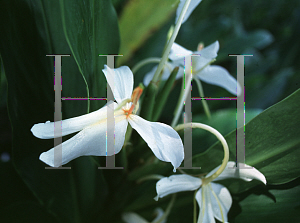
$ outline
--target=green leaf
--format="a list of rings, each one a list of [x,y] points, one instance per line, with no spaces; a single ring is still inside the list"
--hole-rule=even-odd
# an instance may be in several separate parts
[[[124,56],[118,59],[118,65],[122,64],[128,60],[132,55],[147,39],[153,32],[161,27],[170,17],[175,11],[179,0],[169,0],[165,1],[157,0],[148,1],[140,0],[130,0],[123,11],[119,21],[121,40],[121,45],[120,52]]]
[[[102,70],[107,62],[107,57],[98,55],[118,54],[119,44],[119,40],[118,23],[116,17],[116,13],[110,0],[107,1],[83,0],[68,1],[64,0],[60,1],[60,2],[64,33],[65,33],[67,41],[70,47],[80,71],[82,75],[84,75],[89,85],[90,91],[90,97],[106,97],[106,80]],[[93,110],[99,109],[104,104],[98,101],[96,103],[92,103]]]
[[[299,145],[300,145],[299,128],[297,121],[294,120],[300,120],[300,107],[299,103],[300,97],[300,90],[298,90],[285,99],[267,109],[249,122],[245,127],[245,146],[245,158],[247,164],[255,167],[264,174],[267,180],[268,184],[280,184],[288,182],[298,177],[300,172],[300,166],[297,158],[300,154]],[[196,166],[201,166],[203,172],[207,172],[219,165],[220,165],[223,158],[223,149],[219,142],[212,146],[212,147],[202,154],[199,154],[193,157],[193,164]],[[234,131],[225,137],[230,149],[230,160],[235,161],[236,159],[236,132]]]
[[[88,156],[79,158],[65,166],[73,167],[71,170],[45,170],[46,165],[39,160],[39,154],[53,147],[53,140],[43,140],[35,138],[30,130],[34,124],[49,120],[53,121],[54,104],[53,77],[53,58],[46,57],[47,54],[72,54],[71,58],[63,58],[62,72],[63,86],[62,96],[71,97],[86,97],[85,86],[74,59],[78,58],[70,49],[66,41],[62,26],[61,14],[59,1],[47,1],[29,0],[25,1],[14,0],[1,2],[0,13],[1,22],[0,29],[6,32],[1,32],[0,41],[0,50],[8,86],[8,109],[13,132],[13,159],[16,169],[28,187],[38,200],[46,209],[55,214],[59,222],[70,222],[93,221],[100,214],[108,192],[106,184],[101,172]],[[96,23],[89,23],[91,30],[97,29],[97,33],[115,33],[114,37],[102,34],[95,47],[101,49],[117,49],[118,43],[117,29],[113,30],[114,26],[107,21],[117,24],[117,18],[109,1],[97,1],[97,6],[101,5],[101,13],[97,13]],[[84,114],[86,110],[86,101],[62,101],[63,119]],[[89,76],[91,83],[95,83],[90,89],[105,92],[101,95],[92,95],[99,97],[105,97],[106,81],[98,83],[93,76]],[[72,14],[72,10],[67,14],[73,17],[73,21],[80,20],[80,16]],[[104,77],[100,68],[103,64],[100,57],[98,66],[99,70],[98,75]],[[72,42],[83,49],[86,42]],[[94,59],[81,62],[91,65],[96,57],[89,56]],[[81,1],[76,7],[87,5],[89,1]],[[98,14],[108,19],[99,21]],[[84,32],[86,38],[90,38],[89,32]],[[92,68],[91,72],[96,72],[93,66],[84,65]],[[89,11],[85,11],[83,15],[88,16]],[[91,45],[87,45],[86,49],[91,49]],[[110,54],[107,50],[102,54]],[[94,103],[96,109],[100,108]]]
[[[216,129],[223,135],[227,135],[232,131],[236,129],[236,109],[220,109],[211,114],[211,119],[208,119],[206,115],[204,114],[197,115],[193,115],[193,122],[197,122],[205,124],[210,126]],[[193,153],[196,154],[203,152],[217,141],[217,138],[212,134],[210,132],[199,129],[193,129]],[[245,114],[245,118],[246,118],[245,122],[247,123],[256,116],[263,110],[260,109],[246,109]],[[199,140],[196,139],[201,139],[201,144],[199,144]]]
[[[43,208],[38,202],[26,201],[20,201],[2,209],[1,210],[0,215],[1,213],[1,221],[7,223],[13,223],[17,222],[19,223],[36,222],[53,223],[57,222],[57,219],[56,219]]]
[[[284,190],[270,190],[265,194],[252,194],[244,199],[239,204],[241,207],[242,211],[232,222],[237,222],[250,223],[254,222],[258,223],[273,222],[299,222],[300,220],[299,212],[300,208],[300,203],[299,199],[300,191],[300,185],[290,189]]]

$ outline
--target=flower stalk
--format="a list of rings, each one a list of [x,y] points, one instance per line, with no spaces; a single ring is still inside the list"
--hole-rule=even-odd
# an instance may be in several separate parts
[[[162,58],[154,75],[152,80],[153,82],[157,82],[159,80],[159,76],[167,60],[172,46],[177,36],[183,20],[188,8],[190,4],[191,0],[187,0],[185,3],[183,8],[181,12],[178,20],[174,28],[174,30],[170,39],[163,54]]]
[[[185,128],[191,127],[192,128],[198,128],[206,130],[210,132],[216,136],[221,143],[223,147],[224,151],[224,158],[222,162],[222,164],[218,170],[210,176],[202,179],[202,185],[205,185],[217,178],[224,170],[229,160],[229,148],[227,143],[225,139],[220,132],[210,126],[204,124],[198,123],[185,123],[187,124],[182,124],[175,127],[174,129],[177,131],[181,130]]]
[[[201,82],[199,79],[196,78],[194,79],[197,85],[199,92],[201,98],[202,98],[201,100],[205,113],[209,120],[210,118],[211,120],[211,114],[207,103],[205,99],[203,99],[204,97],[204,93]]]

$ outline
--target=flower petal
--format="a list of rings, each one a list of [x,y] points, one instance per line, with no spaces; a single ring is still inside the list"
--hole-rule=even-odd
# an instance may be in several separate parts
[[[264,175],[259,171],[257,169],[246,164],[243,164],[239,163],[239,165],[242,165],[248,168],[232,168],[235,167],[236,163],[232,161],[229,161],[225,169],[214,181],[219,180],[227,179],[228,178],[238,178],[242,179],[246,181],[251,181],[254,179],[258,180],[266,184],[266,179]],[[219,166],[215,168],[215,169],[208,173],[206,177],[208,177],[212,175],[220,166]]]
[[[151,122],[147,121],[136,115],[130,115],[128,119],[130,124],[141,136],[146,142],[153,152],[156,157],[162,161],[171,162],[174,167],[174,173],[180,165],[184,158],[184,152],[182,140],[178,134],[174,129],[167,125],[162,123],[156,122]]]
[[[193,52],[189,50],[186,49],[178,44],[174,42],[171,48],[170,54],[169,55],[169,59],[173,60],[174,61],[178,61],[178,59],[182,59],[180,60],[181,63],[179,64],[184,65],[184,61],[183,58],[186,56],[193,54]]]
[[[212,206],[213,214],[215,218],[222,222],[227,222],[228,220],[227,216],[230,208],[232,204],[232,199],[230,193],[227,188],[222,185],[214,183],[209,183],[207,186],[209,187],[210,191],[211,202]]]
[[[120,67],[116,69],[112,69],[110,68],[106,65],[104,65],[105,69],[102,70],[105,75],[106,78],[109,85],[113,90],[114,88],[114,96],[117,102],[120,103],[125,99],[130,99],[132,94],[133,88],[133,76],[132,72],[129,67],[125,66]]]
[[[211,60],[217,57],[217,54],[219,50],[219,43],[220,42],[216,41],[215,42],[206,47],[200,51],[197,51],[193,53],[196,54],[200,54],[202,58],[203,57],[204,57]]]
[[[148,223],[148,221],[147,221],[143,218],[137,214],[133,212],[127,212],[123,214],[122,215],[122,220],[126,222],[127,223]]]
[[[50,122],[35,124],[31,129],[31,131],[35,137],[43,139],[47,139],[54,138],[54,126],[58,127],[57,128],[61,127],[62,129],[62,136],[77,132],[90,125],[104,118],[106,118],[107,114],[107,106],[105,106],[100,109],[91,113],[76,117],[64,120],[57,122]],[[115,102],[114,104],[115,108],[117,105]],[[55,136],[58,137],[60,136]]]
[[[231,93],[235,95],[240,95],[241,93],[241,88],[236,79],[231,76],[227,70],[220,66],[214,65],[210,65],[212,66],[208,66],[201,71],[197,75],[199,79],[207,83],[215,85],[222,87]]]
[[[198,219],[197,223],[215,223],[212,206],[210,192],[208,186],[209,185],[204,185],[197,192],[195,197],[197,201],[200,208],[199,216]]]
[[[62,143],[62,165],[63,165],[78,157],[91,155],[98,156],[110,156],[118,153],[121,149],[124,143],[128,122],[125,115],[119,116],[115,119],[115,142],[114,153],[107,154],[107,144],[106,140],[107,122],[106,118],[96,123],[85,128],[77,134],[70,139]],[[54,162],[54,150],[57,146],[48,151],[41,154],[40,156],[40,160],[53,167],[57,167],[57,163]]]
[[[191,1],[186,13],[182,22],[182,24],[187,20],[193,11],[198,5],[202,0],[193,0]],[[180,2],[177,9],[176,14],[175,24],[176,23],[177,23],[179,16],[181,12],[186,1],[187,0],[180,0]]]
[[[185,174],[181,174],[179,175],[172,175],[168,177],[163,178],[156,183],[157,198],[162,198],[170,194],[171,194],[184,191],[192,191],[198,189],[201,185],[202,182],[200,178],[194,177]]]

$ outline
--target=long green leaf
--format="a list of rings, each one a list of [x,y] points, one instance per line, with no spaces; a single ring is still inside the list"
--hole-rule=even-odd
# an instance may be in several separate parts
[[[298,90],[285,99],[267,109],[249,122],[245,127],[245,146],[245,156],[246,164],[256,167],[259,170],[265,175],[268,183],[271,184],[280,184],[288,182],[296,178],[300,175],[300,166],[297,158],[300,154],[299,119],[300,121],[300,90]],[[207,172],[220,164],[222,160],[223,156],[222,146],[218,142],[204,153],[193,157],[193,164],[202,167],[202,171]],[[234,131],[225,137],[230,149],[230,160],[235,161],[236,159],[236,132]]]
[[[1,2],[0,13],[1,22],[0,29],[5,31],[0,34],[0,49],[8,85],[8,106],[10,119],[13,131],[13,158],[15,166],[19,174],[35,196],[45,208],[56,215],[60,222],[69,222],[94,221],[101,211],[108,192],[102,174],[88,157],[79,158],[65,166],[71,166],[72,170],[45,170],[46,165],[39,160],[39,154],[53,147],[53,140],[43,140],[35,138],[29,129],[35,124],[49,120],[53,121],[54,112],[53,105],[54,101],[53,80],[53,58],[46,57],[47,54],[71,54],[71,57],[63,58],[62,73],[63,88],[61,96],[70,97],[86,97],[85,86],[75,61],[76,55],[70,50],[63,31],[59,1],[49,1],[29,0],[25,1],[13,0]],[[63,101],[63,119],[84,114],[86,110],[86,102],[72,101]],[[95,46],[102,49],[111,47],[117,49],[119,44],[117,33],[113,38],[103,34]],[[117,25],[117,18],[109,1],[98,1],[98,4],[102,4],[102,17],[106,17]],[[103,33],[111,32],[118,33],[118,29],[111,30],[114,28],[101,19],[102,27],[98,22],[99,17],[95,16],[94,30]],[[92,95],[105,98],[106,84],[105,80],[99,84],[90,75],[90,81],[95,83],[91,90],[105,92],[101,95]],[[83,1],[76,5],[77,9],[86,5],[87,1]],[[80,19],[77,15],[73,14],[73,20]],[[90,65],[93,61],[87,61],[82,62]],[[80,42],[71,43],[80,46]],[[100,69],[99,76],[103,75]],[[89,38],[88,32],[84,34]],[[102,54],[109,54],[108,51]]]
[[[106,80],[102,70],[107,62],[107,58],[100,55],[118,54],[119,44],[119,34],[118,23],[116,19],[116,13],[110,0],[103,0],[99,1],[93,0],[80,0],[70,1],[62,0],[60,2],[63,27],[67,40],[80,71],[87,81],[90,89],[90,97],[106,97]],[[93,110],[99,109],[104,103],[100,101],[95,102],[91,103]]]
[[[131,57],[135,50],[137,50],[153,32],[159,28],[169,19],[173,12],[175,12],[177,4],[180,0],[165,0],[167,1],[155,0],[148,1],[140,0],[130,0],[124,9],[119,22],[120,26],[121,42],[121,46],[120,53],[123,54],[123,57],[119,58],[118,63],[119,65],[124,63]]]

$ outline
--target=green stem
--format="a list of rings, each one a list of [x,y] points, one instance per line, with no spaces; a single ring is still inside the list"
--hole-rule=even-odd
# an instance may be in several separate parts
[[[157,121],[164,107],[168,97],[170,93],[175,80],[179,69],[179,67],[175,67],[173,71],[171,73],[168,79],[162,89],[159,93],[157,97],[157,99],[155,107],[155,112],[153,112],[153,121]]]
[[[154,222],[152,223],[162,223],[168,216],[172,208],[176,198],[176,194],[173,194],[172,198],[166,209],[165,213],[161,216],[161,218]]]
[[[140,183],[147,180],[159,180],[163,178],[164,178],[164,176],[156,174],[150,174],[152,175],[148,175],[137,180],[137,183]]]
[[[201,82],[200,81],[198,78],[194,78],[195,81],[197,85],[200,95],[201,99],[202,98],[201,102],[202,102],[205,113],[209,120],[210,118],[211,120],[211,114],[207,103],[205,99],[204,98],[204,93]]]
[[[164,52],[161,60],[156,71],[152,80],[152,81],[156,83],[159,79],[159,76],[163,68],[165,63],[167,60],[172,46],[176,38],[178,33],[181,26],[182,21],[185,15],[191,0],[186,0],[186,1],[183,8],[181,12],[178,20],[176,24],[172,35],[170,39]]]
[[[183,84],[181,90],[181,91],[177,105],[174,113],[174,117],[172,121],[171,126],[174,127],[177,123],[183,107],[185,101],[188,93],[189,90],[190,92],[191,80],[191,75],[189,74],[185,74],[188,75],[188,79],[186,85],[185,82],[185,78],[183,75]]]
[[[185,123],[187,124],[182,124],[175,127],[174,129],[177,131],[181,130],[185,128],[200,128],[208,131],[215,135],[220,141],[222,143],[224,151],[224,158],[222,164],[218,170],[213,174],[209,177],[205,178],[202,179],[202,185],[206,185],[207,184],[219,176],[224,170],[225,169],[229,159],[229,150],[228,145],[225,139],[222,135],[221,133],[220,133],[215,129],[210,126],[204,124],[198,123]]]
[[[132,69],[133,74],[134,74],[142,67],[147,64],[154,63],[159,63],[161,60],[161,58],[155,57],[151,57],[146,59],[145,59],[136,64]]]

